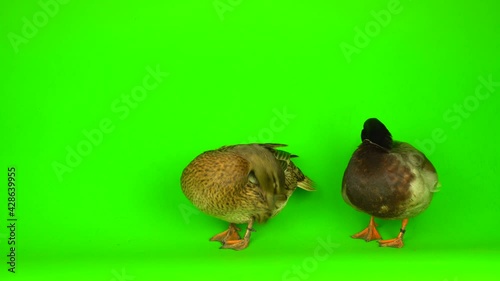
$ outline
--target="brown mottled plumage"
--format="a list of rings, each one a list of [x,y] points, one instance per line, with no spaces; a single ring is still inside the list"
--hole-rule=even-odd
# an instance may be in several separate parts
[[[366,121],[362,133],[362,143],[353,154],[344,174],[342,189],[342,194],[345,201],[357,210],[367,213],[372,216],[368,228],[353,236],[353,238],[360,238],[368,241],[382,239],[375,227],[374,217],[386,219],[403,219],[401,231],[397,238],[383,241],[379,241],[380,246],[395,247],[403,247],[402,239],[408,219],[416,216],[425,210],[430,204],[433,194],[439,186],[436,170],[426,156],[408,143],[393,141],[390,132],[378,119],[372,118]]]
[[[298,187],[310,191],[314,190],[312,186],[312,181],[299,170],[290,159],[298,156],[275,149],[286,145],[279,144],[243,144],[241,145],[225,146],[218,149],[205,152],[194,159],[184,170],[181,177],[181,184],[182,190],[188,199],[199,209],[207,214],[226,221],[230,223],[229,230],[212,237],[211,241],[219,241],[224,245],[220,248],[228,248],[239,250],[246,248],[248,244],[254,221],[262,223],[279,213],[283,208],[294,191]],[[235,224],[241,224],[248,223],[248,227],[244,239],[239,238]]]

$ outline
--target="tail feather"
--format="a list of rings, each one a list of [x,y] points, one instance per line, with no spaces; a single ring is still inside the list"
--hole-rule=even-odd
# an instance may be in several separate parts
[[[291,158],[291,154],[285,151],[279,150],[274,150],[274,156],[275,156],[277,160],[289,162],[290,158]]]
[[[314,182],[306,176],[305,176],[304,180],[298,182],[297,185],[300,188],[307,191],[313,191],[317,190],[312,186],[314,186]]]
[[[285,144],[269,143],[257,143],[257,144],[265,147],[269,149],[274,149],[280,147],[286,147],[289,145]]]

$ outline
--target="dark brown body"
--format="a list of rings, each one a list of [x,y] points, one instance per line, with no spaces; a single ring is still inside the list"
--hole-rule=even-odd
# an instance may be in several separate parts
[[[414,217],[426,209],[429,205],[438,184],[436,171],[425,155],[407,143],[395,142],[390,150],[365,139],[352,156],[344,174],[342,188],[342,194],[345,201],[355,208],[378,218],[391,219],[400,219]]]

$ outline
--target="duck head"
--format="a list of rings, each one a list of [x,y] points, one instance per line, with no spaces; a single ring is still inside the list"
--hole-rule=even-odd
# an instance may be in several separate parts
[[[375,118],[370,118],[365,121],[361,135],[361,140],[363,141],[367,140],[389,150],[392,148],[392,135],[382,122]]]

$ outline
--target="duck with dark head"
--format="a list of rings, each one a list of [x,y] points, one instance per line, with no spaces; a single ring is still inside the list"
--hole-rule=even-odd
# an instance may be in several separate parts
[[[403,238],[408,220],[418,215],[428,208],[435,191],[440,187],[436,170],[424,154],[406,142],[393,141],[391,134],[384,124],[374,117],[365,121],[361,136],[362,142],[352,156],[344,174],[342,186],[342,195],[344,200],[355,209],[366,213],[371,216],[370,222],[367,228],[351,237],[368,241],[377,240],[382,247],[394,247],[399,248],[403,247]],[[402,226],[398,235],[395,239],[382,240],[374,221],[374,217],[383,219],[402,220]]]

